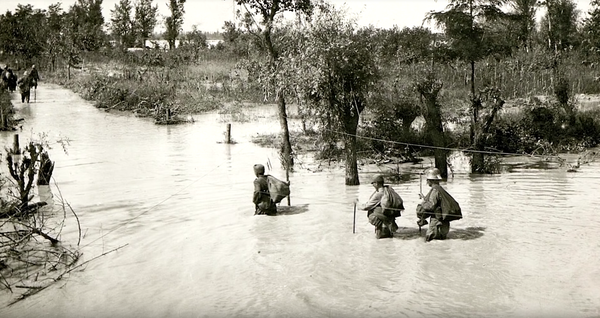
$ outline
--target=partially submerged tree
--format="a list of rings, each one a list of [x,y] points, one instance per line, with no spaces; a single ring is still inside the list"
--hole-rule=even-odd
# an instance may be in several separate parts
[[[282,131],[282,146],[281,153],[286,169],[293,166],[292,150],[287,119],[287,111],[285,94],[282,85],[276,81],[281,50],[280,43],[274,42],[274,37],[276,18],[284,13],[289,12],[311,16],[313,9],[313,3],[309,0],[236,0],[237,4],[245,7],[251,15],[251,20],[256,26],[256,30],[261,42],[269,57],[268,65],[266,69],[271,74],[266,74],[272,79],[274,85],[279,114],[280,124]],[[258,22],[254,19],[254,15],[260,19]],[[268,85],[272,83],[265,83]]]
[[[497,114],[502,108],[505,102],[499,89],[495,87],[486,87],[479,91],[477,97],[475,98],[476,106],[479,110],[478,115],[474,129],[475,134],[473,143],[475,150],[472,155],[473,157],[473,161],[478,163],[477,167],[472,167],[472,172],[477,173],[488,173],[489,171],[485,164],[484,152],[487,140],[490,135],[490,130],[493,122]]]
[[[441,107],[438,101],[438,97],[443,85],[443,83],[434,77],[430,72],[425,79],[419,81],[415,84],[415,88],[423,99],[421,111],[425,120],[425,135],[428,141],[432,143],[434,147],[435,167],[439,169],[442,177],[447,179],[447,153],[441,115]]]
[[[331,7],[322,6],[313,20],[306,29],[296,33],[299,44],[294,56],[289,61],[289,76],[295,78],[294,83],[313,114],[312,118],[320,124],[320,132],[324,140],[343,141],[346,168],[345,185],[359,185],[356,148],[357,134],[360,114],[365,110],[368,96],[378,79],[378,68],[374,45],[370,38],[375,30],[369,29],[357,30],[355,22],[346,20],[342,13]]]
[[[184,12],[185,14],[184,5],[186,0],[169,0],[168,7],[170,11],[171,15],[165,18],[165,25],[166,29],[165,34],[166,40],[168,41],[170,49],[175,49],[176,45],[176,40],[180,33],[184,21],[183,20]]]

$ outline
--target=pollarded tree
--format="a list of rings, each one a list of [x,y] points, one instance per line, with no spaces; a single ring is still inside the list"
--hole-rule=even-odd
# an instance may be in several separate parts
[[[450,41],[450,47],[460,59],[470,64],[471,115],[470,137],[471,145],[477,148],[475,137],[480,133],[475,130],[482,126],[479,122],[480,118],[479,114],[483,105],[478,94],[476,94],[475,75],[476,62],[500,50],[504,52],[504,48],[497,46],[494,40],[498,38],[498,34],[489,34],[495,30],[488,27],[491,21],[505,19],[507,15],[501,10],[501,6],[505,4],[507,0],[449,0],[450,3],[445,11],[428,13],[426,19],[434,21],[443,28],[447,37]],[[479,172],[484,171],[484,157],[483,152],[473,152],[471,166],[472,172]]]
[[[152,34],[157,23],[157,18],[158,6],[152,6],[152,0],[139,0],[135,6],[135,16],[134,23],[136,34],[136,38],[141,47],[145,47],[145,41],[150,38]]]
[[[130,0],[120,0],[111,11],[111,21],[110,30],[114,39],[118,40],[120,46],[125,48],[133,46],[135,38],[134,23],[131,16],[132,9],[132,5]]]
[[[269,58],[268,64],[266,67],[268,73],[265,77],[273,79],[277,77],[279,63],[282,43],[274,40],[276,18],[287,12],[293,12],[310,16],[313,10],[313,5],[311,0],[236,0],[237,4],[246,7],[252,14],[251,21],[257,24],[256,34],[260,39],[261,44],[265,49]],[[276,91],[275,93],[278,106],[280,124],[282,131],[282,145],[281,154],[286,168],[293,166],[292,150],[287,119],[287,112],[285,95],[282,85],[274,79],[274,83],[266,83],[267,86],[274,84]],[[254,16],[258,17],[259,21],[255,21]]]
[[[320,6],[315,17],[309,23],[305,30],[300,30],[294,34],[299,44],[292,58],[285,61],[290,78],[294,78],[294,83],[302,98],[314,114],[313,118],[321,127],[320,132],[323,140],[343,141],[345,157],[345,185],[359,185],[356,148],[358,123],[360,115],[366,108],[368,95],[373,91],[379,76],[375,45],[371,39],[375,32],[371,29],[357,30],[355,21],[347,21],[341,12],[330,6]]]
[[[438,101],[438,97],[443,85],[441,81],[435,78],[433,74],[429,73],[424,79],[415,83],[415,88],[422,98],[421,112],[425,120],[425,133],[427,140],[433,144],[434,148],[434,155],[435,165],[440,171],[441,177],[447,178],[447,153],[443,128],[441,112],[441,106]]]
[[[165,34],[166,40],[168,41],[170,49],[175,49],[175,42],[181,31],[182,26],[184,21],[183,18],[185,13],[184,6],[186,0],[169,0],[168,7],[170,11],[171,15],[165,18],[165,25],[166,29]]]

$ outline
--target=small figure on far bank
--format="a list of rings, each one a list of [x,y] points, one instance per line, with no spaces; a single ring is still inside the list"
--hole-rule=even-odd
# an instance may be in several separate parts
[[[13,72],[11,68],[7,65],[5,65],[3,69],[1,71],[2,85],[2,89],[6,89],[7,87],[10,92],[14,92],[16,90],[17,82],[17,77]]]
[[[20,78],[17,82],[20,91],[22,103],[26,102],[29,103],[30,101],[30,93],[32,84],[31,82],[31,78],[30,73],[29,75],[27,71],[25,71],[22,78]]]
[[[254,181],[254,189],[253,202],[255,205],[255,215],[275,215],[277,212],[277,208],[271,197],[269,190],[267,178],[265,174],[265,167],[261,164],[254,164],[254,171],[256,178]]]
[[[446,239],[450,228],[450,222],[462,218],[461,210],[459,205],[445,189],[441,187],[439,183],[442,179],[439,169],[433,168],[427,171],[426,175],[427,183],[431,188],[426,196],[420,195],[423,200],[417,207],[417,217],[420,219],[416,222],[420,227],[429,223],[429,227],[426,233],[425,241],[430,241],[434,239],[442,240]],[[430,219],[428,223],[427,218]]]
[[[29,75],[31,78],[31,87],[34,87],[32,88],[37,89],[37,86],[40,79],[40,77],[35,65],[32,65]]]
[[[363,205],[362,210],[368,211],[367,216],[371,224],[375,226],[375,230],[376,238],[389,238],[393,237],[393,233],[399,228],[395,220],[395,219],[401,215],[401,212],[404,208],[402,200],[398,194],[389,185],[385,185],[383,176],[376,176],[371,183],[375,189],[375,191],[370,197],[368,201]],[[394,201],[394,203],[389,202]]]

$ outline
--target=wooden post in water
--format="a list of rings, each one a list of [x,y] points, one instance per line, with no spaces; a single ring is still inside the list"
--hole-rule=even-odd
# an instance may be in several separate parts
[[[226,127],[226,143],[229,144],[231,143],[231,123],[228,123]]]

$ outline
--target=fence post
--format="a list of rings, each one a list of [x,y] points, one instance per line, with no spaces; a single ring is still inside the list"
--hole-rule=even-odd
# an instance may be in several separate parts
[[[228,123],[226,127],[226,143],[229,144],[231,143],[231,123]]]

